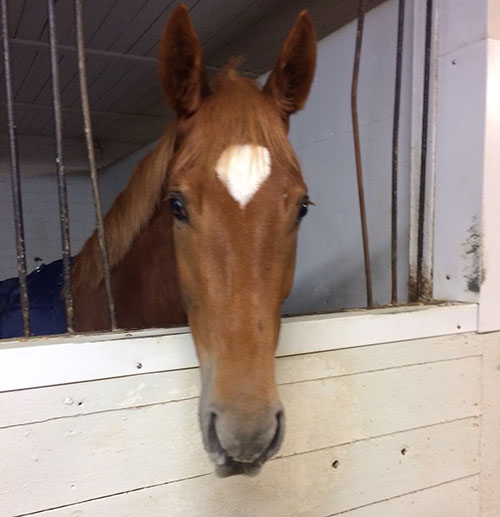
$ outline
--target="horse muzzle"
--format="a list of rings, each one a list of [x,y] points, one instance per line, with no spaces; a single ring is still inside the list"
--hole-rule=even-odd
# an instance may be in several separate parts
[[[200,420],[205,448],[216,466],[216,475],[220,477],[226,477],[239,474],[250,475],[257,475],[262,465],[278,451],[284,435],[285,421],[283,409],[279,401],[266,411],[255,414],[249,414],[245,412],[231,411],[213,406],[204,409],[200,407]]]

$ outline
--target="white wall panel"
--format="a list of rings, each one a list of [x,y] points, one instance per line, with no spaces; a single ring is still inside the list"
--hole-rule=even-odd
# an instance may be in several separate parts
[[[333,351],[278,359],[280,391],[287,413],[288,431],[278,458],[266,465],[258,479],[216,480],[202,446],[197,420],[197,370],[175,371],[0,394],[1,421],[0,438],[0,514],[14,515],[71,505],[53,515],[72,515],[75,510],[87,515],[159,515],[166,506],[176,514],[202,515],[207,509],[217,515],[288,515],[297,507],[315,516],[346,510],[477,473],[478,419],[481,412],[481,372],[480,339],[472,334],[346,350]],[[333,459],[339,460],[339,469],[331,469]],[[86,504],[79,503],[98,498],[102,500]]]
[[[116,496],[39,514],[44,517],[65,517],[77,515],[81,517],[106,517],[117,514],[121,517],[182,516],[292,516],[301,515],[315,517],[334,514],[413,491],[478,473],[478,454],[479,430],[476,419],[467,419],[456,422],[385,436],[275,460],[256,478],[231,478],[220,481],[211,474]],[[473,488],[469,488],[463,499],[477,498]],[[337,470],[331,467],[333,460],[339,461]],[[404,456],[399,452],[405,446],[409,452]]]

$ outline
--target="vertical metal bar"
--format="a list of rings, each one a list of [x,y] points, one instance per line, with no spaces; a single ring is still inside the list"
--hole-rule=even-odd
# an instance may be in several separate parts
[[[418,226],[417,249],[417,266],[416,293],[417,301],[421,299],[424,291],[423,264],[424,234],[426,186],[427,137],[428,133],[430,75],[431,42],[432,30],[432,16],[433,4],[432,0],[427,0],[426,9],[425,59],[424,64],[423,110],[422,123],[421,162],[419,194],[419,211]]]
[[[358,9],[358,18],[356,38],[354,64],[352,80],[351,95],[351,106],[353,129],[354,145],[356,165],[358,192],[362,234],[365,271],[367,307],[373,307],[371,268],[369,249],[364,192],[362,172],[362,167],[359,134],[359,129],[357,107],[357,91],[362,42],[365,10],[364,0],[359,0]]]
[[[112,331],[117,328],[116,323],[115,310],[111,286],[111,281],[107,247],[105,239],[102,211],[97,176],[94,147],[93,143],[86,75],[85,54],[83,32],[81,0],[74,0],[77,32],[78,64],[80,82],[81,100],[88,155],[91,181],[96,221],[97,231],[101,254],[104,282]]]
[[[30,334],[29,301],[27,285],[27,275],[25,243],[20,178],[17,140],[13,106],[14,104],[10,63],[10,53],[8,25],[7,0],[1,0],[2,20],[3,60],[4,60],[7,112],[10,163],[10,167],[13,197],[13,201],[17,258],[17,266],[19,279],[20,295],[20,301],[22,316],[23,335],[27,338]]]
[[[63,156],[62,139],[62,126],[61,103],[58,62],[56,27],[54,7],[54,0],[46,0],[47,4],[50,50],[53,102],[55,129],[56,161],[58,187],[62,250],[64,281],[64,293],[66,308],[66,318],[67,328],[69,332],[73,332],[73,303],[71,287],[70,241],[69,226],[67,192],[66,179]]]
[[[399,0],[398,17],[397,44],[394,108],[393,119],[392,157],[391,214],[391,278],[392,282],[391,295],[391,302],[394,306],[398,301],[397,284],[398,286],[398,230],[397,226],[398,218],[398,151],[401,84],[403,47],[405,0]]]

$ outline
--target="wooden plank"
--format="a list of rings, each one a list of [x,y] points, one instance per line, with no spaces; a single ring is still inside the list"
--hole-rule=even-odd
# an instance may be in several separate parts
[[[85,46],[90,46],[89,43],[92,39],[94,35],[112,10],[117,0],[102,0],[91,4],[87,2],[83,4],[82,17]]]
[[[71,384],[67,385],[8,392],[0,394],[0,428],[16,425],[46,421],[50,419],[90,414],[144,406],[199,397],[199,369],[190,369],[128,377]]]
[[[74,56],[62,55],[59,58],[59,76],[61,92],[66,90],[67,86],[77,74],[77,63]],[[34,103],[37,104],[47,105],[52,104],[52,82],[49,77],[46,83],[40,90],[34,99]],[[64,107],[67,104],[63,104]],[[63,99],[62,94],[61,97]]]
[[[188,369],[64,385],[7,392],[0,395],[0,427],[4,427],[42,421],[49,419],[144,406],[188,399],[199,396],[199,373],[197,369]],[[281,385],[316,379],[333,378],[363,373],[474,356],[480,353],[482,345],[477,335],[460,335],[447,338],[434,338],[426,340],[404,342],[278,358],[276,371],[277,381]]]
[[[12,67],[12,79],[13,83],[12,86],[16,102],[17,100],[17,94],[23,86],[34,64],[38,57],[38,52],[34,51],[31,49],[12,49],[13,54]],[[2,94],[2,100],[5,100],[5,91]]]
[[[278,390],[287,414],[287,433],[279,455],[285,456],[347,442],[476,415],[480,414],[481,361],[478,357],[447,362],[413,366],[336,378],[285,385]],[[427,388],[430,395],[424,394]]]
[[[149,331],[145,333],[137,332],[54,338],[34,338],[26,340],[4,340],[0,345],[0,391],[5,391],[97,379],[194,367],[198,365],[191,336],[185,328]],[[409,308],[388,309],[285,318],[283,322],[277,356],[284,356],[406,340],[442,335],[470,332],[475,329],[477,308],[475,304],[465,305],[453,306],[421,306]],[[42,370],[40,364],[46,365]]]
[[[298,515],[319,516],[337,513],[456,479],[477,474],[479,455],[479,429],[475,418],[386,436],[271,461],[256,478],[231,477],[222,481],[209,475],[143,489],[40,513],[40,517],[66,517],[77,514],[82,517],[107,517],[111,515],[130,517],[164,515],[167,508],[169,516],[207,516],[207,511],[216,516],[294,516]],[[402,456],[400,452],[402,446],[407,446],[408,453]],[[333,460],[338,460],[338,468],[332,469]]]
[[[282,0],[264,0],[233,2],[229,5],[223,0],[218,0],[209,2],[202,2],[193,10],[193,19],[208,63],[215,52],[234,42],[237,37],[256,25],[260,19],[264,18],[279,5],[283,3]],[[204,19],[210,20],[209,24],[202,23]],[[152,55],[157,49],[152,49],[148,55]]]
[[[25,39],[39,39],[41,36],[47,23],[47,14],[45,2],[38,0],[26,0],[22,13],[20,16],[18,25],[15,33],[15,37]]]
[[[210,58],[210,64],[223,65],[230,56],[243,54],[250,60],[272,48],[277,48],[284,41],[294,22],[297,15],[302,9],[307,8],[311,17],[319,39],[336,30],[357,17],[357,5],[352,2],[336,2],[333,7],[331,0],[325,0],[310,2],[306,5],[300,0],[288,0],[286,9],[282,9],[282,3],[274,4],[274,8],[262,15],[254,25],[238,32],[235,39],[221,48],[214,54],[207,55],[207,59]],[[253,72],[266,73],[270,68],[278,56],[269,54],[266,60],[261,60],[257,67],[250,68]],[[381,3],[381,0],[371,0],[366,2],[366,11]]]
[[[38,136],[41,132],[49,123],[53,123],[53,114],[49,111],[45,110],[41,110],[31,121],[30,125],[26,129],[25,135],[30,136]]]
[[[102,49],[107,50],[118,37],[128,32],[128,29],[140,10],[148,11],[148,2],[143,0],[139,2],[136,0],[122,0],[118,2],[115,1],[113,6],[104,19],[100,22],[91,38],[89,39],[88,46],[95,49]]]
[[[17,32],[19,25],[20,20],[23,15],[27,0],[21,0],[23,1],[9,2],[8,5],[9,29],[9,33],[11,37],[15,36]]]
[[[66,106],[76,108],[81,108],[79,77],[76,72],[61,88],[61,94],[63,105]],[[100,77],[102,73],[106,70],[109,65],[109,60],[95,56],[89,55],[87,58],[87,78],[88,88],[90,88]],[[70,60],[73,56],[69,56]]]
[[[498,517],[500,513],[500,442],[499,438],[500,422],[500,332],[486,335],[482,335],[482,340],[484,353],[483,360],[483,390],[481,430],[481,517]]]
[[[480,290],[479,332],[489,332],[500,329],[500,315],[498,307],[500,288],[500,240],[498,230],[498,222],[500,218],[500,179],[498,173],[500,165],[500,148],[498,144],[500,136],[500,109],[498,101],[498,93],[500,86],[500,40],[490,39],[487,43],[487,75],[484,148],[484,164],[482,198],[482,235],[477,235],[477,245],[482,247],[480,254],[477,258],[481,283]]]
[[[438,57],[436,114],[435,195],[433,294],[435,298],[462,301],[477,301],[481,282],[481,223],[480,219],[481,207],[486,102],[485,91],[487,43],[483,40]],[[454,3],[442,2],[440,6],[439,21],[446,24],[447,10],[454,11]]]
[[[135,107],[146,96],[146,103],[152,103],[152,95],[161,103],[166,104],[163,92],[158,75],[151,71],[146,72],[145,68],[141,75],[141,82],[140,86],[129,92],[128,95],[122,95],[121,97],[117,97],[113,102],[113,106],[114,110],[121,112],[125,111],[131,113],[144,113],[144,111]],[[157,95],[159,93],[162,95]]]
[[[134,66],[129,63],[115,62],[111,62],[102,71],[88,87],[90,105],[92,109],[97,109],[101,97],[112,89],[123,77],[127,75]]]
[[[175,2],[170,1],[163,2],[164,10],[155,17],[151,16],[149,8],[143,10],[148,13],[147,23],[139,34],[135,34],[129,30],[127,47],[124,52],[140,55],[144,55],[160,40],[163,29],[168,18],[176,6]],[[196,4],[198,0],[185,0],[184,5],[190,9]]]
[[[136,65],[137,64],[129,65],[127,63],[126,71],[116,83],[111,83],[112,87],[101,93],[99,97],[94,100],[92,105],[93,109],[107,111],[113,111],[111,108],[115,101],[122,96],[127,94],[127,91],[132,91],[136,90],[140,87],[143,77],[147,70],[142,64]]]
[[[213,470],[202,447],[197,417],[197,399],[186,400],[57,419],[38,423],[0,429],[0,498],[9,514],[26,513],[43,508],[49,508],[209,473]],[[280,387],[280,394],[287,413],[287,432],[278,457],[286,457],[415,428],[471,417],[479,414],[481,360],[475,357],[291,384]],[[419,455],[410,442],[400,441],[395,454],[406,448],[408,456]],[[28,500],[23,496],[26,485],[37,487],[37,500]],[[136,390],[118,395],[123,400],[140,398],[140,383]],[[133,469],[125,470],[123,465],[134,465]]]
[[[167,10],[170,6],[171,2],[160,0],[149,0],[146,5],[146,8],[140,9],[135,17],[131,21],[127,27],[127,31],[122,31],[114,40],[107,50],[118,52],[129,52],[134,42],[141,37],[144,32],[150,30],[150,27],[154,20],[161,19],[165,24],[167,17]],[[161,30],[155,34],[159,40],[161,34]]]
[[[31,64],[28,72],[16,91],[15,96],[15,101],[18,102],[33,103],[41,89],[46,83],[50,83],[50,67],[49,56],[47,52],[38,52],[36,57]]]
[[[278,346],[278,355],[292,355],[306,352],[314,335],[314,351],[389,342],[474,331],[477,327],[477,305],[459,305],[435,307],[431,310],[427,307],[420,306],[408,308],[384,309],[372,311],[353,311],[335,314],[306,317],[298,316],[284,320]]]
[[[379,517],[383,516],[392,517],[475,517],[479,516],[479,476],[476,475],[445,483],[440,485],[369,505],[358,509],[331,515],[341,515],[345,517]]]
[[[55,3],[55,8],[57,28],[57,39],[60,44],[75,44],[74,2],[61,2],[59,1]],[[48,41],[48,28],[46,27],[40,39],[42,41]]]

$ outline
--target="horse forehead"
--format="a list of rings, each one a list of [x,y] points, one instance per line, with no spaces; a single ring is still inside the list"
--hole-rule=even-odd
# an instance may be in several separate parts
[[[218,177],[227,189],[229,193],[238,203],[242,210],[256,193],[271,173],[271,156],[268,148],[260,145],[246,144],[241,145],[230,145],[220,155],[216,163],[215,170]]]

